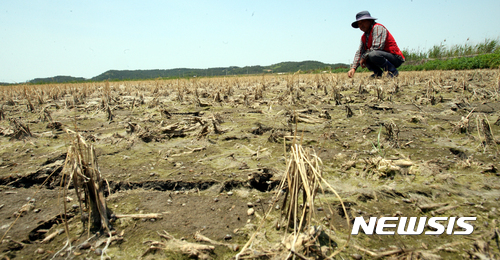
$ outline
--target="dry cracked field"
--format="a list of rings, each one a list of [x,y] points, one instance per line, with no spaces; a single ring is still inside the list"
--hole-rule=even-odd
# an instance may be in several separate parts
[[[334,259],[451,259],[455,258],[496,259],[500,257],[499,233],[500,199],[499,147],[500,139],[500,70],[476,70],[437,72],[402,72],[399,78],[370,80],[368,74],[358,73],[353,80],[342,74],[284,75],[67,84],[0,86],[0,237],[0,259],[157,259],[161,258],[178,259],[198,258],[232,259],[253,236],[251,245],[237,256],[241,259],[324,259],[341,249]],[[304,235],[291,254],[282,204],[286,190],[279,189],[279,183],[286,173],[293,141],[319,157],[321,175],[343,200],[339,200],[330,189],[318,193],[312,206],[314,225],[320,231],[314,240]],[[94,145],[112,232],[89,230],[87,201],[76,194],[72,182],[67,189],[60,187],[69,167],[68,151],[77,138],[76,132],[89,145]],[[347,223],[357,217],[477,217],[470,235],[349,235],[351,230]]]

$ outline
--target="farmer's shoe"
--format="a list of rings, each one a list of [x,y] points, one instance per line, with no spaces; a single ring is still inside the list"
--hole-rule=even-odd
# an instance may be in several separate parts
[[[374,79],[379,78],[383,75],[383,71],[379,68],[372,65],[367,64],[367,68],[372,71],[374,72],[370,77],[370,79]]]
[[[381,77],[383,73],[383,71],[379,71],[381,72],[376,72],[369,76],[371,77],[368,78],[373,79],[381,78]]]
[[[392,63],[387,60],[384,64],[383,67],[388,73],[388,77],[397,77],[399,74],[398,70],[396,68]]]
[[[397,77],[398,77],[399,73],[397,69],[393,72],[389,71],[388,73],[388,77],[392,78]]]

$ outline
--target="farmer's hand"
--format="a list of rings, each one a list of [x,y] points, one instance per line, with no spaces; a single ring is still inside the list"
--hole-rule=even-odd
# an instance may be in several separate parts
[[[352,78],[355,73],[355,69],[353,68],[351,68],[348,73],[348,77],[351,78]]]
[[[362,58],[360,61],[360,64],[362,68],[365,68],[366,66],[366,60]]]

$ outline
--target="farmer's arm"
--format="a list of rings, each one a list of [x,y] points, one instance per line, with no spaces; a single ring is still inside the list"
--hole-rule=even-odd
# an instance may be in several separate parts
[[[351,77],[353,76],[357,68],[358,67],[359,67],[364,59],[362,61],[362,54],[364,51],[364,46],[362,41],[361,40],[360,45],[354,57],[353,64],[352,62],[351,68],[348,73],[348,76]]]

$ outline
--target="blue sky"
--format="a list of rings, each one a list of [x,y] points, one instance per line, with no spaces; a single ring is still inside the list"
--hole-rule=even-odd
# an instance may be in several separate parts
[[[36,1],[2,0],[0,4],[0,82],[23,82],[35,78],[62,75],[90,78],[111,69],[122,70],[225,67],[234,66],[269,65],[284,61],[316,60],[327,63],[350,63],[358,46],[362,32],[350,26],[357,12],[367,10],[392,33],[401,49],[427,49],[446,40],[445,44],[464,44],[469,37],[471,43],[479,43],[487,38],[498,39],[500,35],[500,0],[466,1],[462,0],[314,1],[261,1],[257,0],[209,1],[147,1],[42,0]]]

